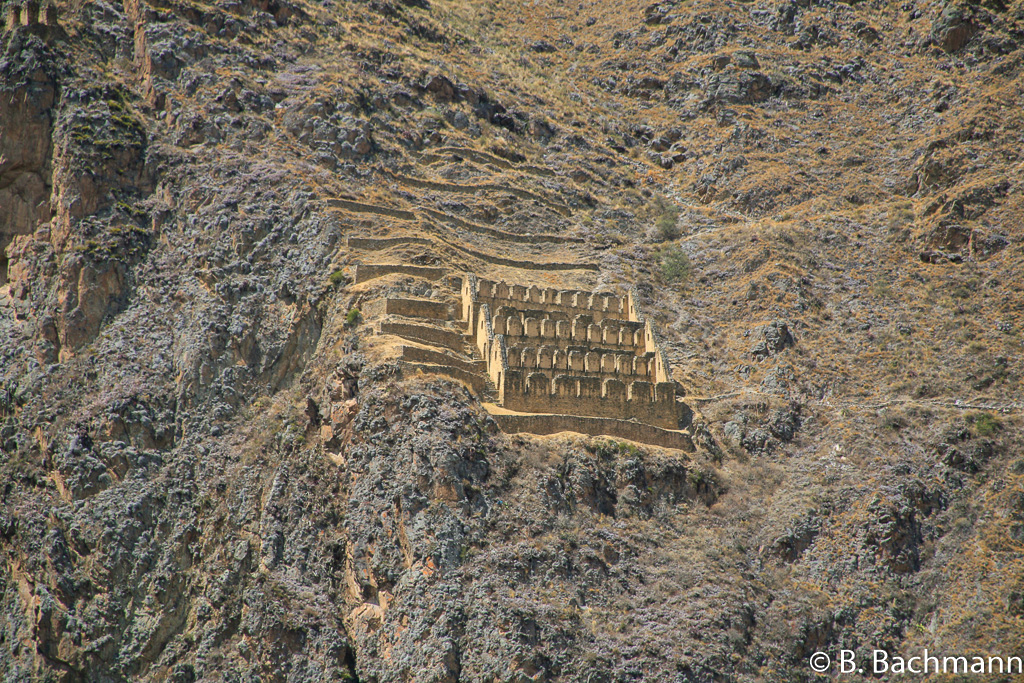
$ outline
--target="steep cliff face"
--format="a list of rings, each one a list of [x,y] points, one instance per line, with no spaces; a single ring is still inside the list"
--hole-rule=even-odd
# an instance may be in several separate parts
[[[0,251],[4,251],[16,236],[30,233],[35,226],[48,220],[52,173],[53,116],[57,93],[57,86],[54,60],[44,43],[30,34],[20,33],[10,39],[2,65],[4,75],[3,94],[0,102],[0,204],[5,208],[0,222]],[[0,270],[2,282],[7,281],[7,257],[3,255]]]
[[[1020,148],[1024,6],[1017,3],[666,2],[638,8],[611,2],[515,2],[100,1],[58,3],[61,28],[17,27],[0,39],[0,673],[6,680],[521,681],[807,680],[814,650],[1015,654],[1023,644],[1024,463],[1021,459],[1022,201]],[[694,410],[692,454],[577,435],[504,435],[473,393],[448,379],[403,369],[359,311],[384,296],[440,297],[441,285],[418,270],[355,283],[352,264],[397,263],[548,286],[601,290],[634,285]]]

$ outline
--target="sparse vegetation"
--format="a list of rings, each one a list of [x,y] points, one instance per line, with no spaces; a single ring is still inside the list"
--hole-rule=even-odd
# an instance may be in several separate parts
[[[679,237],[678,219],[680,212],[679,208],[670,202],[661,195],[656,195],[652,207],[652,212],[655,217],[655,234],[657,241],[662,242],[670,241]]]
[[[691,274],[691,265],[689,257],[682,249],[677,246],[672,246],[658,253],[663,277],[669,282],[675,284],[682,284],[686,282]]]
[[[987,412],[971,414],[968,418],[972,425],[974,430],[978,436],[985,437],[992,436],[1002,429],[1002,422],[996,415]]]

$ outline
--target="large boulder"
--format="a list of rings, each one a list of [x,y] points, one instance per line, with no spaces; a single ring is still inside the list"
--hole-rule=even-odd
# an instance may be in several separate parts
[[[981,30],[981,25],[974,20],[972,11],[955,3],[945,6],[939,16],[934,20],[932,28],[932,36],[935,42],[944,50],[949,53],[958,51],[975,35]]]

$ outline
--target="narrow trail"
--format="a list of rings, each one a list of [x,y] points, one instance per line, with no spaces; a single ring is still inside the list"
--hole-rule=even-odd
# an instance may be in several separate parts
[[[417,211],[437,220],[449,223],[471,232],[506,241],[527,244],[546,242],[557,244],[580,244],[586,242],[582,238],[541,233],[533,234],[524,234],[512,233],[476,224],[453,215],[428,207],[418,207],[414,210],[405,210],[360,202],[335,198],[326,200],[326,204],[330,209],[347,211],[355,213],[376,215],[406,221],[414,221],[421,220],[429,223]]]
[[[453,215],[434,209],[426,207],[419,207],[420,211],[435,219],[452,224],[472,232],[508,241],[527,244],[534,244],[540,242],[548,242],[558,244],[578,244],[586,242],[582,238],[547,234],[523,234],[511,233],[479,225]]]
[[[435,230],[430,238],[411,236],[400,236],[381,238],[348,238],[347,243],[350,248],[372,251],[378,251],[406,244],[414,244],[432,246],[441,249],[446,249],[459,256],[472,258],[487,264],[526,270],[578,270],[595,271],[599,270],[599,265],[594,263],[538,260],[534,255],[525,255],[521,259],[508,258],[469,247],[441,236],[441,230]]]
[[[383,169],[381,173],[386,177],[405,186],[436,191],[474,195],[481,193],[493,192],[510,194],[519,198],[536,202],[565,217],[570,216],[571,212],[570,207],[533,192],[507,185],[495,183],[461,184],[443,182],[414,178]]]
[[[557,175],[554,170],[530,164],[515,162],[478,150],[461,147],[446,146],[437,148],[431,152],[425,152],[421,154],[420,159],[426,166],[443,161],[451,161],[450,156],[457,156],[477,163],[495,166],[501,169],[519,171],[545,177],[553,177]]]
[[[821,399],[807,399],[803,403],[837,409],[851,408],[869,410],[876,410],[896,405],[914,405],[926,407],[939,407],[957,410],[980,410],[995,411],[1005,414],[1024,413],[1024,404],[1018,403],[1002,404],[982,402],[985,398],[961,399],[939,398],[926,399],[893,398],[874,402],[867,402]],[[696,403],[710,403],[745,395],[759,396],[779,401],[786,398],[775,394],[771,394],[752,389],[739,389],[712,396],[699,396],[689,395],[684,397],[685,401]]]
[[[416,220],[416,215],[411,211],[397,209],[359,202],[334,198],[326,200],[327,206],[336,209],[342,209],[358,213],[366,213],[376,215],[385,216],[402,220]]]

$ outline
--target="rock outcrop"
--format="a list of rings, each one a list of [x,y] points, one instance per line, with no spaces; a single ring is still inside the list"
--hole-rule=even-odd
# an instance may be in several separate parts
[[[53,138],[55,107],[58,96],[57,76],[58,62],[46,44],[39,37],[16,28],[5,41],[3,53],[0,57],[0,70],[5,74],[0,86],[0,205],[3,209],[0,213],[0,284],[7,279],[7,258],[3,253],[16,235],[31,235],[41,225],[50,220],[50,196],[52,181]]]

